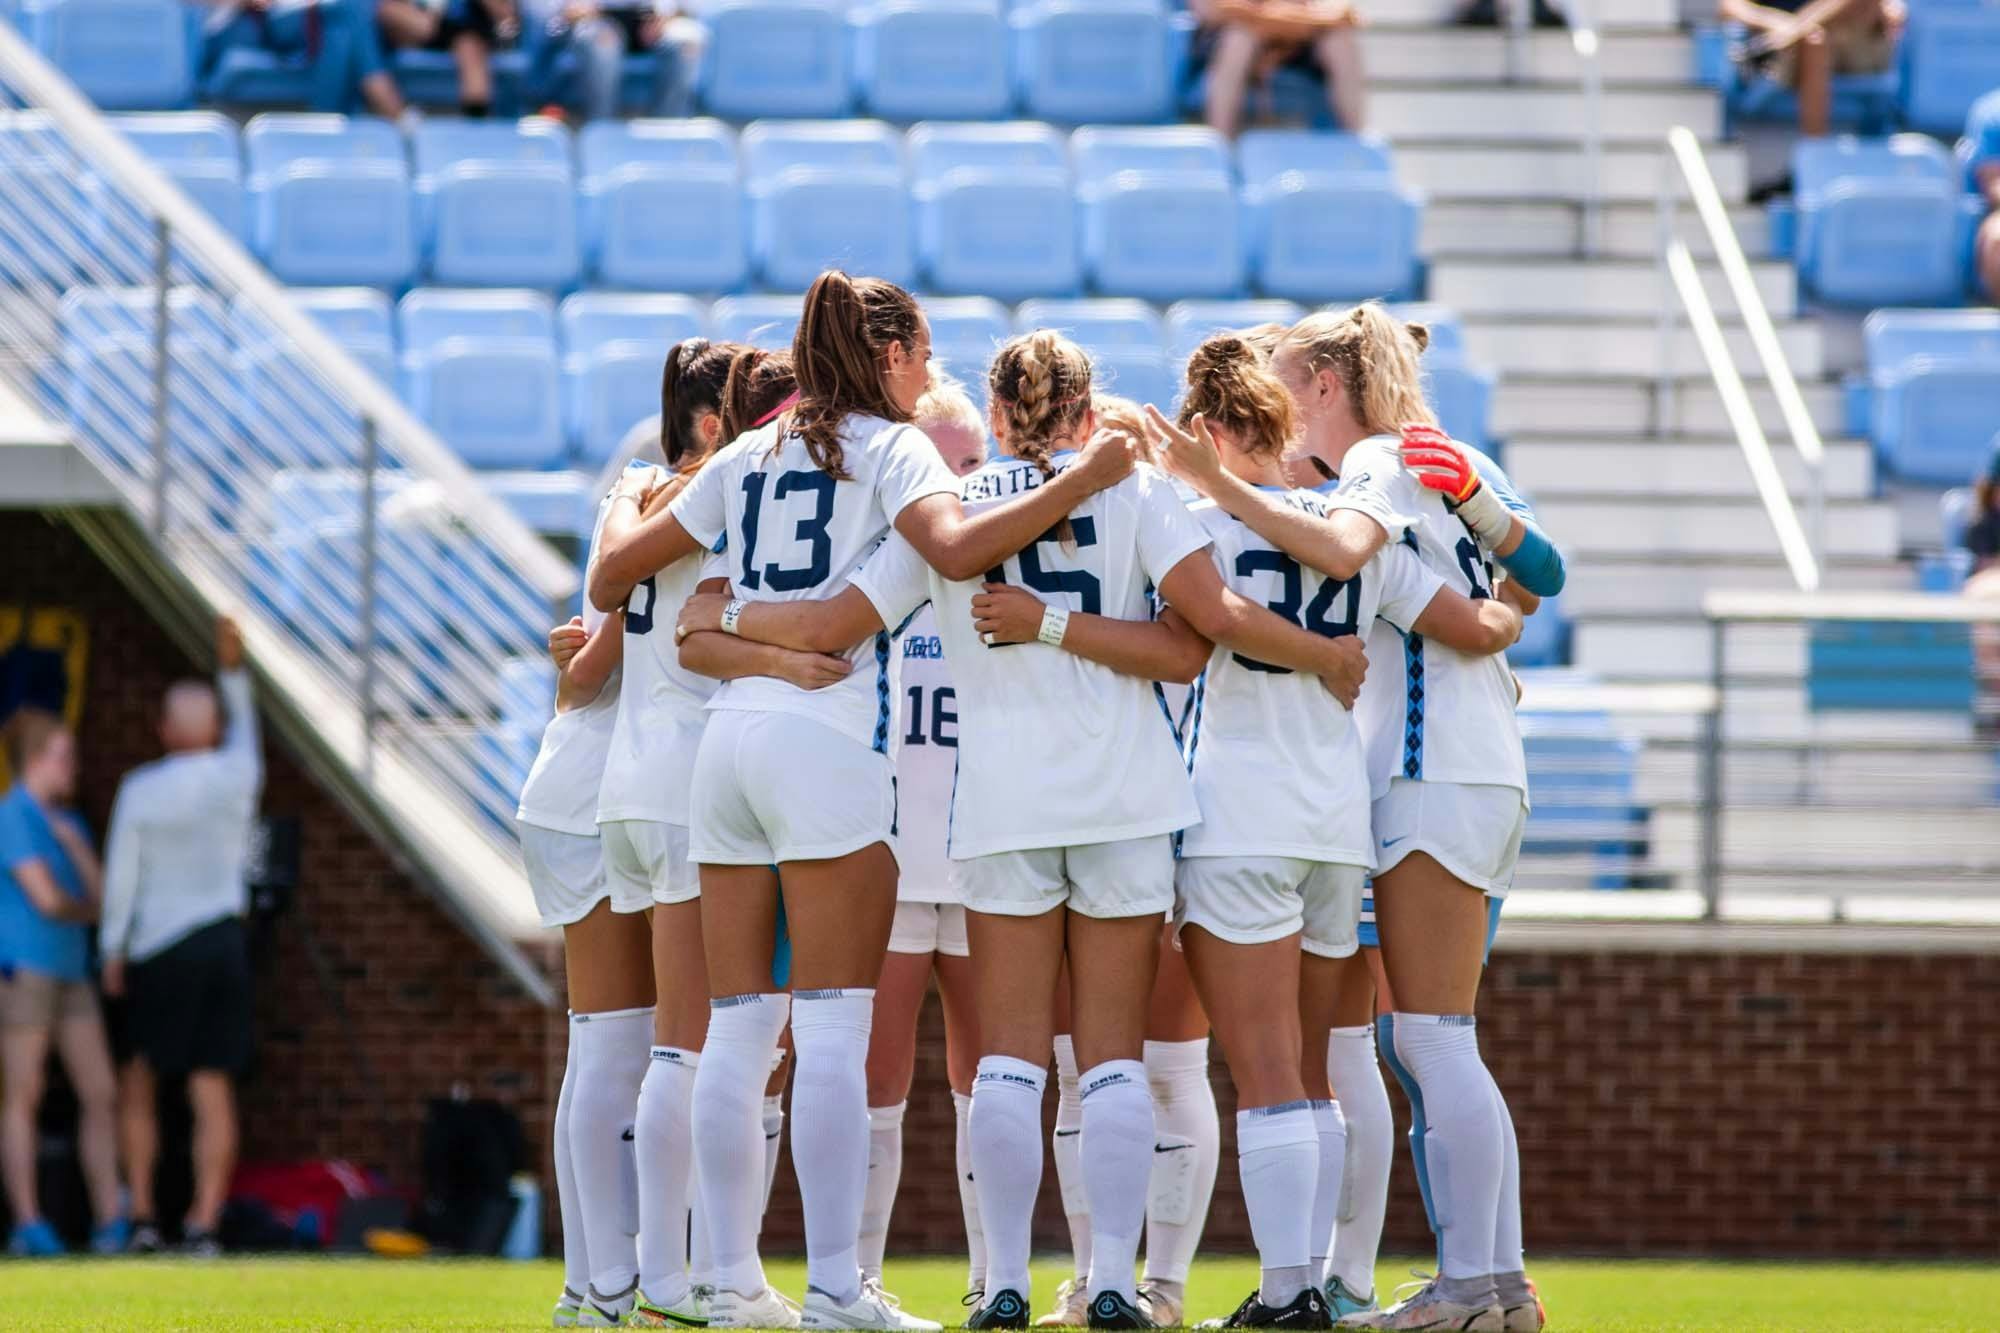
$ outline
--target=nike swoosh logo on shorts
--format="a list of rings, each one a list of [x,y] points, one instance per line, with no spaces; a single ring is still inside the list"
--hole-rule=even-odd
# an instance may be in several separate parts
[[[1389,848],[1406,839],[1409,835],[1400,835],[1395,838],[1386,838],[1382,840],[1382,845],[1385,849]]]

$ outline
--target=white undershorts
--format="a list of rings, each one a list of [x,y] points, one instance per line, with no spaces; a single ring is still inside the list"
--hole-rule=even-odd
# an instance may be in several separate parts
[[[1511,887],[1527,818],[1527,808],[1520,790],[1511,786],[1420,781],[1395,778],[1388,792],[1372,805],[1372,825],[1378,859],[1377,876],[1389,871],[1411,852],[1426,852],[1454,877],[1494,897],[1504,897]]]
[[[1315,862],[1299,857],[1183,857],[1176,869],[1176,932],[1192,924],[1227,942],[1246,945],[1266,943],[1300,932],[1303,951],[1327,958],[1349,957],[1359,949],[1357,930],[1366,869],[1358,865]]]
[[[689,855],[696,864],[759,865],[841,857],[878,842],[892,843],[895,802],[890,758],[820,722],[790,714],[736,710],[711,711],[693,769]]]
[[[610,894],[602,859],[602,850],[599,838],[547,829],[533,824],[517,824],[525,872],[543,926],[560,927],[580,921]],[[636,910],[614,903],[614,910]]]
[[[1157,834],[1139,838],[1073,846],[1004,852],[951,862],[951,882],[967,909],[995,915],[1033,916],[1064,905],[1083,915],[1103,919],[1166,914],[1174,903],[1174,866],[1171,835]]]
[[[890,952],[922,955],[940,953],[956,957],[970,957],[964,906],[954,903],[899,901],[896,906],[888,948]]]
[[[689,832],[686,827],[661,821],[630,819],[600,823],[605,871],[616,910],[636,910],[619,905],[625,902],[675,904],[690,901],[699,896],[698,870],[689,859]]]

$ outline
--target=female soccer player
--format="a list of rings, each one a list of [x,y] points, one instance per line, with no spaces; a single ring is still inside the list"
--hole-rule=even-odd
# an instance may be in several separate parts
[[[961,752],[950,817],[950,856],[966,899],[982,1050],[971,1115],[972,1153],[988,1253],[986,1298],[968,1328],[1026,1326],[1030,1221],[1041,1172],[1040,1104],[1051,1037],[1053,987],[1068,958],[1083,1106],[1082,1165],[1092,1224],[1090,1324],[1097,1327],[1147,1327],[1132,1280],[1154,1147],[1152,1104],[1140,1056],[1162,917],[1172,902],[1171,834],[1197,817],[1186,775],[1149,683],[1176,668],[1124,676],[1044,646],[1059,646],[1071,610],[1150,620],[1149,585],[1213,640],[1313,674],[1352,674],[1359,650],[1310,633],[1227,590],[1206,554],[1207,539],[1161,476],[1145,468],[1068,512],[1024,552],[987,572],[986,582],[1018,581],[1055,599],[1037,645],[995,652],[973,632],[971,608],[983,585],[928,565],[913,541],[892,537],[835,599],[729,609],[703,597],[682,610],[682,628],[694,634],[731,621],[736,632],[802,649],[844,646],[932,601],[958,696]],[[1051,493],[1106,440],[1094,434],[1088,356],[1062,335],[1042,330],[1004,345],[990,371],[991,424],[1006,456],[964,480],[966,503],[984,518],[1003,497]]]
[[[864,1069],[874,995],[895,906],[894,795],[887,749],[891,712],[887,633],[879,634],[846,678],[817,692],[760,676],[725,682],[714,695],[694,774],[689,853],[700,866],[704,951],[712,1000],[708,1036],[694,1091],[693,1130],[718,1284],[710,1322],[725,1326],[786,1327],[801,1319],[768,1287],[756,1249],[763,1173],[757,1102],[779,1031],[789,1015],[797,1054],[795,1089],[816,1111],[796,1124],[792,1151],[804,1206],[809,1261],[803,1319],[815,1328],[904,1328],[929,1326],[903,1314],[860,1274],[858,1241],[869,1137]],[[909,418],[927,382],[930,330],[913,297],[892,283],[827,271],[808,290],[793,347],[800,399],[774,423],[726,446],[668,508],[607,549],[592,573],[589,593],[596,606],[617,606],[645,576],[727,537],[733,587],[745,606],[781,605],[825,595],[893,530],[925,560],[959,578],[993,567],[1033,540],[1085,497],[1130,472],[1132,448],[1118,439],[1097,444],[1063,478],[969,518],[952,475]],[[793,940],[791,997],[771,992],[770,965],[780,891]]]
[[[1488,927],[1487,896],[1505,895],[1525,818],[1526,785],[1512,679],[1503,662],[1379,629],[1370,638],[1371,673],[1358,716],[1367,742],[1378,870],[1374,888],[1382,955],[1397,1003],[1394,1044],[1419,1089],[1428,1121],[1424,1143],[1437,1172],[1441,1275],[1391,1311],[1350,1313],[1346,1321],[1369,1327],[1540,1327],[1542,1315],[1521,1262],[1517,1162],[1504,1102],[1479,1056],[1472,1014]],[[1371,302],[1341,315],[1319,314],[1300,322],[1273,352],[1273,370],[1301,404],[1347,413],[1347,431],[1326,433],[1337,454],[1320,458],[1338,476],[1341,507],[1326,520],[1285,507],[1226,472],[1213,452],[1185,432],[1169,441],[1171,462],[1198,488],[1280,550],[1314,569],[1346,579],[1391,540],[1413,541],[1423,561],[1455,590],[1476,600],[1493,595],[1493,557],[1537,596],[1560,590],[1561,558],[1499,482],[1481,483],[1468,450],[1420,432],[1411,447],[1411,471],[1396,432],[1403,423],[1435,424],[1422,396],[1417,360],[1422,338]]]

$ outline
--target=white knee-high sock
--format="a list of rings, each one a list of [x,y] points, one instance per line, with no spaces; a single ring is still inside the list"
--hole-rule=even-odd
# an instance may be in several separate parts
[[[692,1174],[691,1106],[699,1054],[680,1048],[654,1046],[639,1096],[635,1127],[640,1230],[638,1244],[640,1287],[654,1304],[679,1305],[688,1295],[686,1228],[688,1215],[685,1204]]]
[[[1359,1298],[1374,1294],[1376,1262],[1385,1215],[1394,1143],[1393,1119],[1376,1049],[1373,1025],[1331,1029],[1329,1040],[1327,1074],[1346,1128],[1346,1157],[1336,1214],[1335,1230],[1323,1280],[1337,1278]]]
[[[1331,1250],[1345,1172],[1347,1131],[1338,1101],[1314,1099],[1310,1104],[1318,1145],[1318,1165],[1314,1188],[1310,1240],[1310,1258],[1315,1281],[1324,1281],[1327,1257]]]
[[[894,1105],[867,1108],[870,1125],[866,1184],[863,1200],[859,1247],[860,1266],[864,1277],[879,1279],[882,1272],[888,1232],[901,1174],[903,1155],[903,1122],[908,1102],[900,1102]]]
[[[569,1142],[570,1114],[577,1061],[575,1042],[568,1042],[564,1075],[560,1087],[553,1131],[553,1150],[562,1233],[565,1290],[579,1298],[584,1295],[590,1279],[584,1220]]]
[[[1313,1283],[1310,1256],[1315,1182],[1318,1174],[1319,1138],[1309,1100],[1237,1111],[1239,1169],[1245,1205],[1261,1264],[1260,1297],[1266,1306],[1283,1307]]]
[[[690,1182],[687,1223],[688,1270],[691,1285],[697,1288],[714,1288],[716,1284],[716,1271],[712,1245],[709,1240],[705,1211],[700,1198],[700,1180],[701,1168],[697,1158]]]
[[[1220,1151],[1220,1125],[1209,1070],[1209,1040],[1204,1038],[1185,1042],[1144,1042],[1144,1062],[1154,1105],[1155,1151],[1151,1166],[1145,1234],[1145,1277],[1149,1284],[1173,1284],[1174,1295],[1181,1295],[1193,1258],[1199,1246],[1213,1192]]]
[[[1080,1285],[1087,1280],[1091,1255],[1089,1204],[1082,1180],[1081,1159],[1082,1110],[1073,1040],[1068,1034],[1055,1036],[1053,1044],[1058,1086],[1058,1101],[1051,1143],[1063,1208],[1072,1244],[1072,1273]]]
[[[1524,1267],[1518,1143],[1510,1111],[1496,1084],[1494,1094],[1502,1129],[1502,1173],[1494,1237],[1495,1252],[1492,1266],[1499,1297],[1506,1307],[1528,1300]]]
[[[790,1009],[790,997],[783,994],[749,994],[712,1000],[709,1027],[693,1090],[692,1127],[703,1213],[718,1287],[747,1296],[759,1295],[766,1285],[756,1243],[761,1223],[764,1147],[758,1109],[772,1054]]]
[[[867,1177],[870,1133],[864,1070],[875,994],[872,988],[833,988],[795,992],[792,1025],[797,1064],[794,1077],[797,1095],[810,1110],[793,1128],[792,1158],[803,1205],[807,1247],[807,1284],[844,1304],[855,1300],[861,1289],[858,1242]]]
[[[647,1070],[653,1010],[649,1008],[574,1015],[570,1036],[576,1059],[576,1080],[572,1090],[569,1127],[571,1159],[582,1207],[585,1238],[591,1266],[590,1285],[600,1297],[615,1298],[628,1291],[636,1280],[636,1188],[625,1143],[634,1121],[640,1086]]]
[[[968,1291],[984,1291],[986,1283],[987,1262],[984,1232],[979,1213],[978,1192],[972,1164],[970,1126],[971,1096],[953,1091],[956,1127],[955,1146],[955,1165],[968,1248]]]
[[[1494,1229],[1503,1170],[1503,1139],[1495,1087],[1479,1055],[1475,1021],[1471,1015],[1428,1015],[1397,1012],[1394,1026],[1397,1053],[1422,1091],[1428,1126],[1425,1141],[1434,1206],[1440,1231],[1441,1289],[1448,1298],[1482,1306],[1493,1300]]]
[[[1082,1169],[1091,1217],[1090,1293],[1115,1290],[1128,1301],[1136,1301],[1135,1261],[1145,1225],[1146,1199],[1154,1145],[1154,1108],[1143,1062],[1129,1059],[1105,1061],[1079,1074],[1080,1092],[1083,1104]]]
[[[762,1099],[761,1124],[764,1140],[763,1210],[768,1210],[770,1200],[781,1155],[782,1139],[785,1116],[782,1094],[769,1094]],[[759,1231],[761,1235],[762,1215],[760,1211]]]
[[[1030,1294],[1029,1264],[1034,1206],[1042,1176],[1041,1105],[1047,1071],[1012,1057],[990,1055],[979,1060],[969,1119],[971,1165],[978,1182],[978,1206],[987,1249],[986,1293],[1014,1290],[1026,1300]]]

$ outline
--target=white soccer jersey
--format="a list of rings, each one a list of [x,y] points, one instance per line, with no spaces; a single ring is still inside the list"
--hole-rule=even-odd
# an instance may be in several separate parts
[[[1379,623],[1366,641],[1369,667],[1356,712],[1366,744],[1373,796],[1381,798],[1392,778],[1512,786],[1528,793],[1512,676],[1502,655],[1469,656]],[[1392,539],[1410,545],[1445,585],[1475,600],[1491,596],[1496,577],[1490,555],[1436,492],[1425,487],[1402,465],[1397,438],[1377,435],[1354,445],[1343,459],[1339,484],[1331,497],[1335,506],[1357,509],[1381,521]]]
[[[714,457],[674,502],[671,513],[698,542],[713,549],[724,535],[734,596],[750,602],[820,599],[831,596],[881,541],[905,506],[932,494],[957,492],[959,484],[922,431],[874,417],[852,414],[839,430],[847,481],[836,480],[813,464],[801,439],[769,426],[742,435]],[[709,708],[790,713],[818,721],[886,754],[892,701],[890,637],[885,631],[849,654],[855,669],[839,683],[813,692],[770,677],[746,677],[722,683],[710,700]]]
[[[684,826],[688,824],[691,773],[704,726],[706,705],[717,688],[717,681],[682,668],[673,630],[681,607],[704,579],[728,577],[727,556],[696,553],[637,583],[626,603],[621,691],[596,811],[596,821],[647,820]]]
[[[1191,717],[1182,740],[1203,821],[1182,836],[1183,856],[1270,856],[1372,866],[1369,784],[1361,736],[1351,716],[1314,676],[1257,661],[1218,645],[1196,686]],[[1351,580],[1332,580],[1272,547],[1243,523],[1209,502],[1192,510],[1209,535],[1224,580],[1232,590],[1313,632],[1332,637],[1368,633],[1378,618],[1406,628],[1424,610],[1443,582],[1400,543],[1385,548]],[[1310,491],[1274,488],[1287,504],[1322,517],[1331,511],[1329,500]]]
[[[611,676],[591,703],[554,715],[546,727],[537,754],[521,792],[516,817],[518,821],[558,832],[595,837],[599,787],[621,698],[622,669]],[[608,494],[599,504],[588,554],[593,561],[610,506]],[[586,631],[595,634],[608,617],[585,601],[582,613]]]
[[[929,903],[959,901],[948,882],[947,832],[958,745],[957,702],[933,608],[926,605],[909,620],[891,651],[900,664],[900,678],[896,688],[899,715],[895,724],[896,847],[900,870],[898,900]]]
[[[988,647],[975,633],[970,603],[988,578],[1022,585],[1054,605],[1139,621],[1152,616],[1148,591],[1180,561],[1208,544],[1205,533],[1157,472],[1142,467],[1118,485],[1085,500],[1071,515],[1071,543],[1062,543],[1056,529],[982,579],[953,583],[938,577],[906,541],[894,536],[853,579],[891,625],[929,598],[958,696],[960,756],[949,821],[948,855],[959,860],[1001,852],[1078,845],[1137,838],[1184,828],[1200,819],[1192,791],[1152,684],[1039,643]],[[1031,462],[1001,458],[962,479],[967,510],[977,512],[1040,485],[1044,479]],[[1054,459],[1058,471],[1074,457],[1065,452]]]

